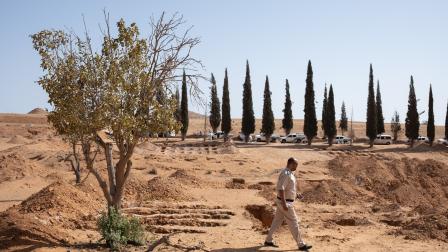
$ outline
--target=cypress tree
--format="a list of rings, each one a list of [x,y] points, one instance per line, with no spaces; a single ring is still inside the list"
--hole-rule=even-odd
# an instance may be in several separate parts
[[[255,129],[255,118],[253,108],[252,96],[251,85],[250,73],[249,64],[247,60],[246,65],[246,74],[245,81],[243,85],[243,102],[242,100],[243,105],[242,126],[241,131],[245,136],[245,142],[249,141],[250,134],[254,133]]]
[[[265,134],[266,139],[266,143],[270,143],[271,139],[271,135],[274,133],[275,127],[274,117],[271,104],[271,94],[269,84],[268,76],[266,76],[265,86],[264,91],[263,116],[262,114],[262,125],[261,132]]]
[[[393,141],[396,142],[398,138],[398,135],[401,130],[400,117],[398,112],[396,111],[395,111],[391,121],[391,130],[393,134]]]
[[[343,102],[341,108],[341,116],[339,126],[340,130],[341,128],[342,135],[344,135],[344,132],[348,130],[348,119],[346,113],[346,107],[344,101]]]
[[[326,114],[325,127],[325,132],[326,132],[329,145],[332,146],[334,137],[335,137],[337,132],[335,118],[335,117],[334,95],[332,85],[330,85],[327,102],[325,116]]]
[[[430,85],[429,95],[428,112],[427,132],[427,136],[429,140],[430,146],[432,146],[434,141],[435,135],[434,115],[433,106],[433,100],[432,85]]]
[[[379,133],[380,134],[385,132],[384,121],[383,113],[382,108],[382,100],[381,96],[380,89],[379,81],[377,81],[376,100],[376,107],[377,125],[377,133]]]
[[[221,107],[220,102],[218,97],[216,81],[213,74],[211,74],[211,83],[210,104],[210,114],[209,121],[211,126],[214,133],[216,133],[217,130],[221,122],[221,113],[220,111]]]
[[[285,92],[285,100],[283,112],[284,116],[282,122],[282,127],[284,130],[286,135],[288,135],[293,127],[293,121],[292,108],[292,104],[290,96],[289,85],[288,79],[286,79]]]
[[[221,129],[224,133],[224,141],[228,141],[228,135],[232,129],[231,126],[230,104],[229,91],[228,82],[228,78],[227,69],[225,69],[225,73],[223,89],[222,104],[222,118]]]
[[[181,111],[180,116],[182,125],[181,127],[182,141],[184,141],[187,133],[189,124],[188,105],[188,99],[187,88],[186,75],[184,70],[183,72],[182,85],[182,90]]]
[[[181,123],[181,117],[180,96],[179,89],[176,85],[176,90],[174,95],[174,99],[176,104],[176,109],[174,113],[174,116],[177,122],[180,123]],[[178,131],[178,129],[176,132],[177,135]]]
[[[448,140],[448,102],[447,104],[446,116],[445,123],[445,139]]]
[[[318,127],[317,126],[317,122],[315,108],[315,96],[313,86],[313,72],[311,64],[309,60],[307,69],[306,88],[305,92],[304,121],[304,133],[306,136],[308,141],[308,145],[311,145],[313,139],[317,134]]]
[[[376,119],[377,121],[376,110],[375,95],[374,90],[373,71],[372,64],[370,64],[370,72],[369,77],[368,92],[367,113],[366,130],[366,134],[369,139],[370,148],[371,146],[372,148],[374,140],[377,136],[377,124]]]
[[[322,104],[322,113],[321,126],[323,133],[323,138],[325,139],[327,136],[325,127],[326,123],[326,118],[327,100],[327,87],[325,82],[324,95],[324,96]]]
[[[420,127],[419,119],[419,115],[417,109],[417,101],[415,92],[413,76],[411,76],[410,87],[408,101],[408,108],[407,115],[405,123],[405,128],[406,136],[410,141],[410,147],[413,147],[415,140],[418,138],[419,134],[419,125]]]

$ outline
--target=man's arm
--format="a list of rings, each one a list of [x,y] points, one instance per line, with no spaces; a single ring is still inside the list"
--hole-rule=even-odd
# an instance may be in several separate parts
[[[288,210],[285,197],[285,191],[283,190],[279,190],[278,193],[279,196],[281,201],[282,208],[286,211]]]

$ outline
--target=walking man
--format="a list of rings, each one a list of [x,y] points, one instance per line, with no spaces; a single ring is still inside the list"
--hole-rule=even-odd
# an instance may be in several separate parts
[[[278,247],[277,245],[273,243],[273,233],[280,227],[285,219],[290,231],[297,244],[300,251],[308,251],[312,246],[305,244],[302,239],[299,229],[298,220],[293,205],[294,199],[302,197],[296,193],[296,179],[293,172],[297,169],[298,163],[297,159],[290,157],[287,162],[287,166],[280,173],[276,187],[277,194],[277,198],[275,202],[277,207],[273,221],[264,244],[265,246]]]

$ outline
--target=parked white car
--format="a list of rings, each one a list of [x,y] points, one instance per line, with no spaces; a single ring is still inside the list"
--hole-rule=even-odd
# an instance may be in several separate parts
[[[351,138],[345,136],[339,135],[334,138],[333,143],[338,144],[349,144],[351,142]]]
[[[429,143],[429,141],[428,137],[423,136],[419,136],[416,140],[415,138],[415,141]],[[408,139],[407,141],[409,144],[410,140],[410,139]]]
[[[443,138],[439,139],[437,141],[438,144],[448,145],[448,140]]]
[[[242,141],[246,140],[245,139],[245,134],[241,132],[239,134],[239,139]],[[253,141],[253,138],[251,134],[249,137],[249,142]]]
[[[383,144],[388,145],[392,144],[393,140],[392,136],[383,134],[379,134],[381,135],[377,135],[377,137],[374,141],[374,144],[379,145]]]
[[[255,140],[258,142],[266,142],[266,137],[264,133],[259,133],[261,134],[255,135]],[[271,135],[271,142],[276,142],[279,138],[280,137],[275,134]]]
[[[306,143],[307,141],[307,139],[305,135],[304,134],[294,133],[290,133],[289,135],[282,137],[280,137],[280,142],[283,143]]]

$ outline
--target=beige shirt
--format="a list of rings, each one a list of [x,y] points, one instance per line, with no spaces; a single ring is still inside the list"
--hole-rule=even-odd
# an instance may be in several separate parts
[[[296,179],[292,171],[291,171],[287,168],[285,168],[281,170],[278,180],[276,188],[277,191],[283,190],[285,193],[285,198],[291,200],[295,200],[296,196]]]

